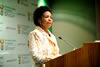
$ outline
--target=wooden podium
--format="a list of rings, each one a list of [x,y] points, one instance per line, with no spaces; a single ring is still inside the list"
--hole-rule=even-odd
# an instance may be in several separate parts
[[[93,42],[89,43],[83,43],[83,46],[81,48],[74,50],[73,51],[63,55],[63,56],[58,57],[49,61],[45,63],[45,67],[100,67],[100,42]]]

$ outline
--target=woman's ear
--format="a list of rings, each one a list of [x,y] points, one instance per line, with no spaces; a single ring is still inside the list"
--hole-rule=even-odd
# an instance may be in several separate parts
[[[41,26],[41,19],[38,19],[38,21],[40,24]]]

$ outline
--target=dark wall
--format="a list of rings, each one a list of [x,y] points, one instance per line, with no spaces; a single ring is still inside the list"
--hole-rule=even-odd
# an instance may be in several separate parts
[[[96,0],[96,28],[97,36],[97,40],[100,40],[100,0]]]
[[[100,40],[100,0],[85,0],[85,1],[84,0],[46,0],[47,3],[48,3],[48,6],[52,9],[53,8],[53,9],[57,9],[52,7],[53,7],[55,4],[60,4],[58,6],[61,9],[62,8],[62,10],[66,9],[67,6],[66,6],[66,4],[68,4],[70,1],[73,1],[73,3],[76,3],[77,2],[77,3],[81,1],[81,2],[83,2],[84,6],[86,6],[87,4],[90,4],[91,1],[91,4],[94,4],[95,6],[92,6],[92,7],[95,7],[95,11],[94,10],[91,10],[90,14],[94,12],[96,13],[96,38],[97,40]],[[91,9],[91,6],[90,9]],[[62,3],[64,3],[62,4]],[[87,9],[87,10],[89,10]],[[93,18],[93,16],[92,17]],[[86,1],[86,2],[85,2]],[[94,3],[95,3],[95,4]],[[65,6],[64,5],[65,5]],[[89,13],[88,13],[89,14]],[[95,17],[94,17],[95,18]],[[94,20],[95,21],[95,20]],[[94,32],[95,33],[95,32]]]

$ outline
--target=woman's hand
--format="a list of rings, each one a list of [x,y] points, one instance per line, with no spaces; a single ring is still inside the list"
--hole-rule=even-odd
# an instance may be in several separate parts
[[[50,58],[46,58],[45,61],[46,62],[52,59]]]

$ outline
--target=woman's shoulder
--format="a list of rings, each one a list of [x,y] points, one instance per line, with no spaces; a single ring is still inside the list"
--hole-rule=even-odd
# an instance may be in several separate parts
[[[32,34],[36,33],[35,32],[35,30],[33,30],[29,32],[29,35]]]
[[[38,29],[35,29],[28,34],[32,34],[31,35],[37,34],[39,36],[43,35],[42,34]]]

